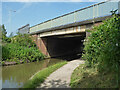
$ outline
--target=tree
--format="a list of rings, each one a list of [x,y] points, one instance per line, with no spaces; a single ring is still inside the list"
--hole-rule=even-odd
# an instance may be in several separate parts
[[[2,40],[3,42],[6,41],[6,34],[7,34],[4,24],[0,26],[0,30],[2,35]]]
[[[1,25],[0,26],[0,31],[2,35],[1,34],[2,38],[1,36],[2,39],[2,42],[10,42],[11,41],[10,38],[9,38],[6,36],[7,32],[4,25],[5,24]]]
[[[1,29],[2,33],[2,35],[6,36],[7,32],[5,28],[4,24],[3,24],[0,29]]]

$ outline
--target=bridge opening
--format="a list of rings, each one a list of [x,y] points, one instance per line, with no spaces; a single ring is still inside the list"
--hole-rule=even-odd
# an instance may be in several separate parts
[[[44,40],[45,45],[48,53],[51,58],[58,58],[68,60],[72,60],[78,58],[80,58],[83,50],[84,45],[83,47],[83,42],[86,36],[86,33],[84,32],[80,33],[66,35],[56,36],[45,37],[40,39]]]

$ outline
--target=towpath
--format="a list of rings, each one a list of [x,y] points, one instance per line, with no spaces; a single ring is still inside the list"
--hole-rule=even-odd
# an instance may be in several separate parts
[[[68,63],[60,68],[54,72],[48,77],[46,79],[41,85],[36,88],[70,88],[70,86],[69,86],[72,73],[76,67],[80,66],[79,65],[84,63],[84,61],[79,59],[74,60],[68,62]]]

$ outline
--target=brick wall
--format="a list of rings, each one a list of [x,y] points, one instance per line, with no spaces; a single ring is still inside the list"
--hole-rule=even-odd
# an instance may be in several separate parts
[[[33,39],[35,42],[38,48],[44,55],[49,56],[49,54],[47,50],[47,39],[45,38],[40,38],[39,35],[32,35]]]

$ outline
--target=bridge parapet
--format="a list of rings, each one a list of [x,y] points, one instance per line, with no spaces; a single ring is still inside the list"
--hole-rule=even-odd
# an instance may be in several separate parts
[[[48,29],[62,26],[70,24],[84,21],[94,19],[100,17],[108,16],[111,15],[110,11],[118,9],[117,13],[120,13],[119,7],[120,3],[120,1],[118,0],[114,0],[114,3],[113,0],[109,0],[109,1],[102,2],[97,4],[92,5],[88,7],[80,9],[76,11],[60,16],[50,20],[44,22],[39,24],[32,27],[30,27],[30,33],[35,33],[39,31],[45,31],[43,30]]]

